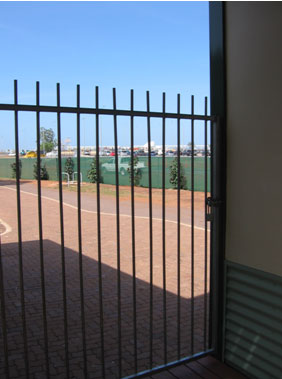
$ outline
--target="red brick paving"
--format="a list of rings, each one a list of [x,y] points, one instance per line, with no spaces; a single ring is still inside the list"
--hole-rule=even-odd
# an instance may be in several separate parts
[[[46,378],[46,369],[44,357],[44,335],[43,331],[37,211],[37,197],[22,193],[22,230],[24,277],[28,343],[31,378]],[[66,377],[65,368],[63,313],[59,211],[58,203],[43,198],[43,234],[49,352],[49,364],[51,377]],[[10,377],[15,378],[24,377],[25,373],[21,316],[17,236],[16,192],[0,186],[1,219],[12,227],[12,232],[2,236],[2,254],[8,335]],[[84,275],[86,331],[87,339],[87,353],[89,378],[101,378],[101,365],[97,238],[96,213],[82,212],[83,271]],[[116,218],[111,215],[101,215],[102,266],[105,355],[106,378],[118,378],[117,279],[116,229]],[[65,251],[70,371],[73,378],[83,378],[83,364],[78,252],[77,243],[77,210],[64,205]],[[137,331],[138,372],[149,368],[149,313],[150,308],[149,259],[149,232],[148,219],[136,218],[136,267]],[[133,297],[131,234],[131,220],[127,217],[121,217],[121,301],[122,323],[122,376],[133,374],[134,370]],[[166,229],[167,323],[168,361],[177,360],[177,244],[176,237],[177,225],[167,222]],[[153,243],[154,258],[153,295],[153,366],[163,364],[163,351],[164,335],[163,331],[162,246],[161,222],[154,219],[153,226],[154,230]],[[191,228],[182,226],[181,234],[181,358],[191,354],[190,336],[191,320],[190,314],[191,304],[191,258],[190,240]],[[195,299],[194,352],[203,351],[204,267],[204,231],[196,229],[195,234]],[[75,205],[76,193],[66,193],[64,197]],[[103,205],[114,212],[110,199],[104,198]],[[4,374],[4,360],[0,364],[0,375]],[[91,203],[91,197],[87,196],[87,201],[83,204]],[[26,187],[22,185],[22,190],[31,190]],[[97,199],[92,195],[93,205]],[[156,213],[160,206],[155,204]]]

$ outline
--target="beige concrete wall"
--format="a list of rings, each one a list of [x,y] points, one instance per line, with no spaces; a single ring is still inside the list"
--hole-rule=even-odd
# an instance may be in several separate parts
[[[226,50],[227,72],[227,222],[226,259],[235,262],[282,276],[282,3],[260,2],[226,2]]]

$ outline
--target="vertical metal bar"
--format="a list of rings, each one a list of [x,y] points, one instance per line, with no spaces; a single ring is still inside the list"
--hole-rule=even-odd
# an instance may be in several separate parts
[[[212,206],[212,220],[210,224],[211,247],[210,260],[210,307],[209,334],[209,343],[221,359],[223,352],[222,341],[218,339],[218,335],[222,336],[222,324],[219,320],[223,320],[223,305],[221,299],[224,299],[222,277],[224,268],[222,267],[224,262],[223,255],[224,252],[222,244],[225,241],[221,234],[224,234],[225,206],[225,188],[223,183],[225,174],[224,158],[225,156],[225,140],[224,119],[217,116],[216,121],[212,122],[211,127],[211,198],[219,201],[217,206]]]
[[[177,348],[178,360],[180,360],[181,350],[181,333],[180,335],[181,327],[181,311],[180,307],[181,303],[181,291],[180,287],[181,275],[180,269],[181,253],[180,251],[181,247],[180,223],[180,200],[181,178],[180,152],[180,117],[177,120],[177,174],[178,172],[177,179]],[[180,93],[177,96],[177,113],[180,114]]]
[[[224,271],[226,227],[226,176],[227,172],[226,167],[226,109],[227,105],[226,94],[226,65],[225,42],[225,2],[209,2],[210,47],[210,89],[211,97],[210,101],[211,115],[218,115],[216,123],[211,123],[211,178],[210,182],[211,186],[211,197],[217,199],[221,199],[221,206],[214,207],[212,211],[213,215],[213,220],[210,226],[211,265],[210,270],[211,278],[210,283],[211,319],[210,336],[210,343],[219,359],[223,359],[224,349],[223,343],[224,339]]]
[[[85,323],[85,315],[84,292],[83,269],[82,239],[81,216],[81,181],[80,174],[81,170],[80,151],[80,115],[79,111],[80,105],[80,87],[81,86],[77,85],[77,106],[78,110],[77,115],[77,208],[78,214],[77,212],[78,222],[78,241],[79,263],[80,290],[81,321],[82,335],[83,354],[84,370],[84,378],[86,379],[88,375],[87,364],[86,334]]]
[[[101,349],[102,376],[105,379],[105,363],[104,340],[104,325],[103,302],[103,297],[102,274],[102,266],[101,243],[101,228],[100,205],[100,172],[99,149],[99,114],[97,111],[96,116],[96,164],[97,180],[96,184],[97,192],[97,233],[98,255],[98,264],[99,286],[99,297],[100,319],[100,327]],[[96,110],[100,109],[99,108],[99,89],[96,85]]]
[[[134,117],[132,116],[130,117],[131,143],[131,213],[132,245],[132,256],[133,288],[133,322],[134,344],[134,358],[135,372],[136,374],[138,369],[137,364],[137,321],[136,298],[136,267],[135,244],[135,215],[134,192]],[[131,113],[134,109],[134,93],[131,89]]]
[[[42,213],[41,190],[41,168],[40,145],[40,113],[38,110],[36,113],[36,122],[37,144],[37,180],[38,218],[39,238],[40,260],[41,282],[42,309],[43,320],[44,340],[45,347],[46,375],[48,379],[50,377],[49,362],[49,355],[48,336],[47,317],[46,300],[45,277],[44,263],[43,242],[43,236]],[[36,104],[38,108],[40,104],[40,99],[39,82],[36,82]]]
[[[205,219],[204,234],[205,234],[204,239],[204,246],[205,262],[204,264],[205,266],[204,271],[205,269],[204,276],[204,350],[208,349],[207,348],[207,268],[208,255],[207,246],[208,242],[207,233],[207,187],[208,183],[207,178],[208,180],[207,169],[208,171],[207,164],[207,120],[205,120],[204,125],[204,136],[205,156],[204,163],[205,171],[204,176],[205,174],[205,179],[204,177],[205,182],[204,186],[205,190],[204,199]],[[205,116],[207,116],[207,97],[205,97]]]
[[[16,164],[16,185],[17,193],[16,191],[17,201],[17,215],[18,237],[19,259],[19,277],[20,287],[21,309],[22,320],[23,336],[24,347],[25,367],[26,377],[29,378],[29,360],[27,340],[26,312],[25,307],[24,283],[23,268],[22,240],[21,212],[20,182],[20,173],[19,146],[18,123],[18,111],[15,110],[15,142]],[[14,84],[14,104],[17,105],[18,103],[18,97],[17,82],[15,79]]]
[[[191,355],[195,354],[194,353],[194,120],[192,117],[191,122],[191,141],[192,145],[191,160]],[[191,99],[191,115],[194,116],[194,97],[192,94]]]
[[[2,326],[3,344],[4,356],[5,366],[5,370],[6,378],[9,379],[10,377],[9,367],[8,354],[8,344],[7,333],[6,312],[5,296],[3,270],[2,259],[1,235],[0,238],[0,295],[1,315],[1,322]]]
[[[150,98],[149,91],[146,92],[147,102],[147,110],[148,114],[147,119],[147,124],[148,146],[148,164],[149,186],[149,230],[150,244],[149,242],[150,248],[150,366],[152,369],[153,361],[153,235],[152,212],[152,181],[151,158],[151,129],[149,111],[150,113]]]
[[[64,316],[64,332],[65,352],[66,370],[67,378],[70,378],[69,361],[68,333],[68,325],[67,302],[66,286],[65,265],[65,258],[64,235],[64,226],[63,203],[62,176],[61,146],[61,120],[59,108],[60,108],[60,85],[61,84],[57,83],[57,126],[58,148],[58,164],[59,186],[59,201],[60,223],[61,245],[61,254],[62,276],[63,302]]]
[[[166,102],[165,93],[163,93],[163,107],[162,130],[162,147],[163,151],[162,160],[162,237],[163,259],[163,321],[164,343],[164,363],[167,364],[167,325],[166,302],[166,227],[165,218],[166,214],[165,199],[165,191],[166,193],[165,184],[165,170],[166,162],[165,164],[166,142],[166,135],[165,125],[166,127],[165,108]]]
[[[117,116],[115,115],[113,116],[114,122],[114,138],[115,160],[115,168],[116,190],[116,217],[117,239],[117,284],[118,306],[118,344],[119,366],[119,377],[122,378],[122,347],[121,324],[121,285],[120,262],[120,218],[119,195],[119,177],[118,154],[118,146],[117,123]],[[113,88],[113,110],[116,111],[116,90],[117,89]]]
[[[217,283],[215,275],[218,271],[217,262],[217,258],[215,252],[217,252],[217,246],[213,243],[216,242],[216,230],[214,230],[214,221],[213,223],[214,213],[212,220],[209,224],[210,228],[210,255],[209,259],[210,267],[210,278],[209,283],[210,287],[209,300],[209,306],[210,314],[208,328],[209,335],[208,340],[208,348],[216,348],[218,344],[216,336],[219,324],[218,323],[218,294],[216,293],[217,287]],[[214,158],[215,152],[217,145],[215,147],[215,142],[217,139],[216,132],[214,131],[216,123],[211,121],[210,133],[211,143],[211,158],[210,165],[211,163],[210,194],[212,198],[214,191],[214,184],[217,173],[215,170],[215,165]],[[213,213],[214,209],[210,209]],[[213,269],[216,273],[214,275]],[[215,178],[212,176],[215,175]]]

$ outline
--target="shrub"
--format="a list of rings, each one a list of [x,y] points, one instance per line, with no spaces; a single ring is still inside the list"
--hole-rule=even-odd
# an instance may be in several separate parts
[[[139,159],[136,155],[133,159],[133,172],[134,182],[134,186],[138,186],[140,183],[140,182],[142,175],[140,168],[137,168],[138,163],[139,161]],[[129,176],[130,181],[131,183],[132,175],[132,165],[131,158],[129,162],[129,166],[127,169]]]
[[[45,163],[44,164],[42,167],[42,161],[40,158],[40,179],[43,180],[47,180],[49,179],[49,175],[47,171]],[[35,179],[37,180],[38,178],[38,169],[37,160],[36,160],[33,166],[33,174]]]
[[[70,157],[68,158],[67,159],[65,163],[64,170],[64,171],[69,174],[69,175],[71,179],[74,172],[74,162],[72,158]]]
[[[13,163],[10,165],[12,169],[12,178],[16,178],[17,169],[17,165],[15,161],[14,163]],[[19,160],[19,178],[21,178],[22,164],[21,160]]]
[[[91,165],[90,163],[90,168],[87,173],[87,177],[90,181],[92,183],[97,183],[98,179],[97,167],[96,158],[95,156],[92,160]]]
[[[170,182],[173,186],[174,190],[178,188],[178,176],[179,170],[180,172],[180,187],[181,189],[185,189],[186,184],[186,180],[184,175],[184,171],[182,166],[180,162],[180,166],[178,169],[178,160],[176,156],[172,162],[172,163],[170,166]]]

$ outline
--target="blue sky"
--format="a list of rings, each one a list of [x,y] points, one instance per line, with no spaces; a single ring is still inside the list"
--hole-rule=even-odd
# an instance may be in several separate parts
[[[181,112],[190,112],[190,95],[195,94],[195,111],[202,114],[204,105],[204,96],[209,96],[209,49],[208,2],[0,2],[0,40],[1,44],[0,79],[0,103],[13,103],[13,80],[18,79],[19,103],[30,104],[35,103],[35,82],[40,80],[41,94],[41,104],[52,105],[56,103],[56,83],[61,82],[61,105],[76,105],[76,84],[81,84],[81,106],[93,106],[95,102],[94,93],[96,84],[100,87],[100,107],[112,108],[112,86],[117,88],[117,107],[124,109],[129,109],[130,89],[135,90],[135,109],[146,110],[146,90],[150,90],[151,102],[151,110],[161,111],[162,91],[167,93],[167,111],[176,112],[177,93],[181,93]],[[35,115],[20,113],[20,148],[35,148]],[[13,125],[13,114],[6,112],[0,112],[0,150],[12,148],[14,143]],[[95,122],[93,117],[82,116],[81,144],[91,145],[95,143],[94,132]],[[76,143],[75,136],[75,116],[62,116],[62,139],[70,138],[72,146]],[[101,117],[102,145],[113,145],[113,125],[111,117]],[[129,144],[129,119],[119,117],[119,145]],[[146,140],[146,120],[140,119],[135,122],[136,135],[135,144],[144,144]],[[41,114],[41,126],[56,129],[56,115]],[[170,121],[167,126],[167,140],[170,145],[176,143],[176,122]],[[152,138],[157,143],[161,143],[160,122],[152,121]],[[182,144],[190,142],[190,124],[183,122],[181,134]],[[203,129],[200,125],[196,132],[196,143],[202,143]]]

